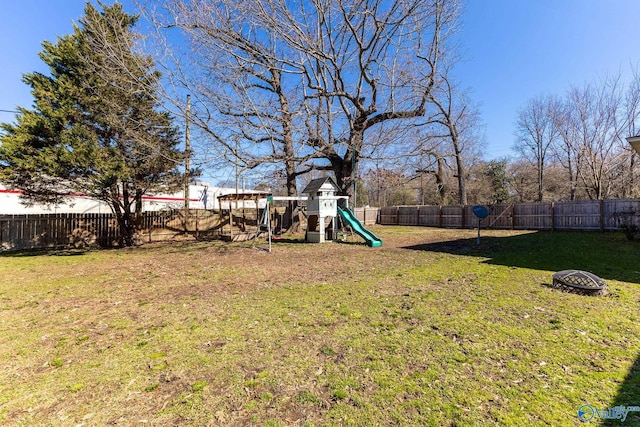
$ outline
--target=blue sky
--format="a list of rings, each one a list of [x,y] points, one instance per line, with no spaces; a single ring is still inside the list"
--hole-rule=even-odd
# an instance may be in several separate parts
[[[540,94],[563,94],[573,85],[579,85],[606,75],[622,72],[629,78],[632,67],[640,67],[640,29],[637,22],[640,12],[640,0],[469,0],[466,5],[461,36],[467,60],[459,66],[460,82],[471,88],[471,95],[480,105],[480,110],[486,125],[486,157],[491,158],[507,156],[513,143],[514,124],[517,112],[529,99]]]
[[[573,84],[581,84],[608,74],[623,72],[628,76],[632,67],[640,67],[640,30],[637,23],[640,15],[640,0],[465,0],[461,37],[464,60],[457,68],[460,84],[470,88],[470,95],[478,104],[485,125],[486,159],[500,158],[511,154],[514,124],[517,110],[532,97],[545,93],[562,94]],[[85,0],[0,0],[0,59],[0,110],[14,110],[16,105],[30,106],[32,101],[28,87],[21,82],[21,74],[35,71],[47,71],[38,57],[43,40],[55,41],[56,37],[71,33],[73,24],[83,15]],[[13,113],[0,112],[0,121],[13,121]],[[127,10],[132,11],[129,1],[123,1]]]

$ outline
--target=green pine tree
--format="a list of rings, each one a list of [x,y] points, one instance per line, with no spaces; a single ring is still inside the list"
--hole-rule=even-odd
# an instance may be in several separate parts
[[[503,203],[507,202],[511,199],[510,192],[510,181],[507,173],[506,164],[507,166],[506,160],[491,160],[486,164],[484,174],[489,181],[492,189],[492,203]]]
[[[25,203],[61,204],[71,194],[81,193],[108,203],[117,219],[121,234],[120,246],[129,246],[133,244],[143,194],[154,191],[166,191],[175,188],[181,179],[178,167],[185,157],[178,148],[180,134],[169,114],[162,111],[156,95],[160,77],[150,57],[138,53],[138,37],[131,31],[138,18],[124,12],[120,3],[107,8],[99,2],[100,11],[87,2],[84,16],[72,34],[59,38],[55,44],[44,42],[40,57],[50,69],[50,76],[35,72],[24,75],[23,81],[30,86],[34,100],[33,109],[19,107],[15,124],[0,123],[0,181],[8,187],[23,190]]]

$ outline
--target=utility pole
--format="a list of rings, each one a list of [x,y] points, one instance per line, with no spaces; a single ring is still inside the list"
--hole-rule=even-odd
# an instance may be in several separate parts
[[[239,190],[239,182],[238,161],[238,138],[236,135],[235,144],[235,199],[236,209],[238,209],[239,203],[238,204]],[[243,201],[243,205],[244,207],[244,203]]]
[[[190,159],[191,155],[190,140],[190,119],[191,97],[188,93],[186,99],[186,107],[185,116],[186,120],[185,129],[185,163],[184,186],[184,198],[185,220],[185,225],[189,210],[189,195],[190,173]],[[186,230],[186,224],[185,226],[185,232]]]

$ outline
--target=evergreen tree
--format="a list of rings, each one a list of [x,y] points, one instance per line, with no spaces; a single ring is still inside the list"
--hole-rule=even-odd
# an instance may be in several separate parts
[[[486,163],[484,174],[489,181],[492,189],[491,203],[502,203],[510,201],[510,184],[507,172],[507,164],[506,160],[493,160]]]
[[[169,114],[160,110],[160,104],[155,95],[160,77],[150,57],[137,53],[137,36],[131,31],[138,18],[124,12],[120,3],[107,8],[99,2],[100,11],[87,2],[84,16],[72,34],[58,39],[56,44],[44,42],[40,58],[50,67],[50,76],[35,72],[24,75],[23,81],[30,86],[34,100],[33,109],[19,107],[15,124],[0,123],[0,181],[9,187],[22,190],[25,203],[61,204],[71,194],[81,193],[108,203],[117,219],[121,234],[120,246],[133,245],[136,228],[136,215],[140,213],[142,197],[147,192],[173,189],[181,179],[177,169],[185,156],[178,150],[179,132]]]

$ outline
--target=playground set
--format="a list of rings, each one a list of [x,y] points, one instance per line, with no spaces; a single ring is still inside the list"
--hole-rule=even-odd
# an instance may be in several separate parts
[[[348,196],[336,196],[339,188],[331,178],[327,177],[312,180],[301,193],[308,195],[299,197],[283,196],[274,196],[266,193],[242,194],[236,198],[231,194],[224,196],[224,201],[228,202],[229,227],[231,231],[234,217],[232,206],[238,208],[240,203],[247,200],[253,200],[252,206],[256,210],[255,235],[246,230],[247,221],[243,220],[239,232],[234,236],[232,231],[231,240],[240,240],[246,238],[257,238],[261,233],[266,231],[270,252],[274,234],[274,224],[272,211],[277,212],[276,208],[277,202],[306,202],[306,210],[307,224],[305,236],[305,241],[315,243],[321,243],[338,240],[338,221],[341,220],[344,227],[348,227],[356,234],[362,238],[369,247],[377,247],[382,245],[382,240],[364,226],[348,206]],[[263,213],[260,220],[258,212],[263,207]],[[343,201],[344,207],[339,207],[339,201]],[[282,217],[278,226],[282,230]]]

